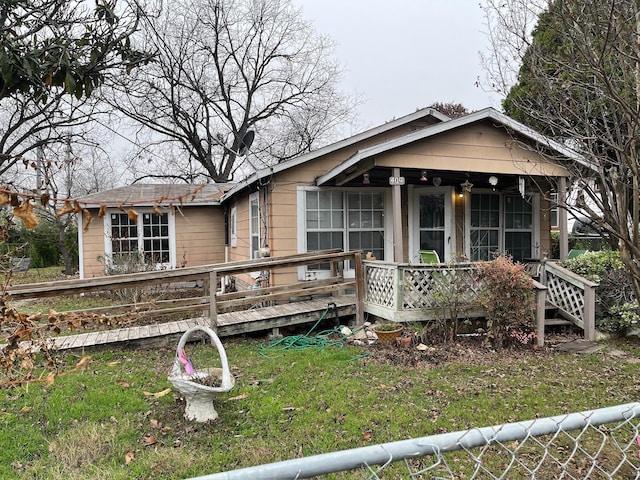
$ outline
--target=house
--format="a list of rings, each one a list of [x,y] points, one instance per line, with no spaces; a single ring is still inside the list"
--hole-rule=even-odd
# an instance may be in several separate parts
[[[151,214],[156,198],[170,198],[175,192],[161,192],[162,186],[130,186],[84,197],[78,200],[94,213],[107,206],[101,222],[93,222],[85,233],[80,232],[81,272],[83,276],[101,275],[106,264],[95,259],[113,257],[117,252],[138,249],[146,256],[171,267],[180,266],[183,258],[188,265],[245,260],[267,255],[278,256],[334,248],[370,252],[376,259],[397,262],[420,263],[419,250],[435,250],[442,262],[454,259],[489,260],[495,252],[508,252],[517,260],[542,258],[551,251],[551,194],[557,195],[559,204],[563,201],[568,171],[561,162],[574,156],[571,151],[490,107],[453,120],[428,107],[296,158],[252,173],[246,179],[230,185],[206,185],[197,200],[186,202],[175,212],[169,211],[166,199],[162,203],[166,237],[147,236],[146,217],[136,219],[137,230],[129,230],[131,221],[118,205],[133,203],[137,211]],[[329,275],[329,265],[317,265],[285,273],[302,279],[319,279]],[[561,254],[567,256],[566,212],[560,208]],[[138,233],[137,244],[127,238]],[[171,189],[194,187],[171,185]],[[155,245],[160,244],[158,259]]]
[[[494,252],[507,252],[517,260],[539,259],[551,252],[552,194],[562,201],[569,172],[561,163],[568,158],[578,160],[570,150],[493,109],[489,108],[452,120],[431,109],[424,109],[289,161],[257,171],[225,193],[221,202],[228,212],[230,234],[229,261],[257,258],[266,246],[274,256],[333,248],[371,252],[376,259],[395,262],[420,263],[419,250],[435,250],[443,262],[463,257],[474,261],[491,259]],[[328,266],[320,266],[297,272],[300,279],[321,278],[327,274]],[[560,208],[561,254],[567,255],[566,211]]]
[[[175,268],[224,262],[225,258],[225,223],[224,210],[220,204],[221,196],[230,186],[226,184],[189,185],[183,184],[169,184],[141,185],[135,184],[83,196],[77,199],[85,210],[79,213],[79,269],[81,278],[101,276],[110,271],[119,272],[124,263],[134,260],[153,264],[155,268]]]

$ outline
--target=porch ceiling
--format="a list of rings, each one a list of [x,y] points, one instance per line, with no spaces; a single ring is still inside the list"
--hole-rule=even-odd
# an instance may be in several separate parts
[[[519,185],[519,175],[514,175],[486,172],[465,172],[446,170],[431,170],[425,169],[427,181],[421,180],[423,169],[400,169],[400,175],[405,178],[405,185],[410,185],[427,187],[442,186],[453,186],[459,189],[461,184],[467,180],[473,184],[473,188],[485,189],[493,188],[497,191],[518,191]],[[392,175],[392,167],[374,167],[369,169],[357,169],[346,179],[335,178],[336,182],[327,182],[324,186],[365,187],[390,187],[389,179]],[[546,189],[552,186],[548,178],[544,177],[531,177],[525,176],[528,190],[537,190]],[[494,175],[498,181],[495,187],[488,181]],[[368,184],[364,182],[364,173],[368,174]],[[437,177],[441,178],[438,186],[433,179]]]

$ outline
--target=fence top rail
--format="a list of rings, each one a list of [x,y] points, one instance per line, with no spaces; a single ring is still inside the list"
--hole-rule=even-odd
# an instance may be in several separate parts
[[[362,264],[368,267],[392,268],[401,269],[426,270],[464,269],[474,269],[487,262],[464,262],[431,264],[413,263],[398,263],[389,261],[375,260],[363,260]]]
[[[343,261],[354,257],[359,251],[342,252],[341,250],[327,250],[319,252],[227,263],[223,264],[214,264],[167,270],[161,270],[79,279],[63,280],[10,286],[7,290],[14,298],[31,298],[39,296],[47,296],[105,290],[111,290],[138,286],[142,284],[146,285],[168,283],[206,278],[212,271],[224,275],[264,270],[272,268],[315,264],[336,261]]]
[[[572,284],[580,287],[585,288],[589,287],[594,288],[599,286],[599,283],[593,282],[583,278],[571,271],[559,265],[558,263],[547,261],[545,264],[545,271],[549,272],[563,279]]]

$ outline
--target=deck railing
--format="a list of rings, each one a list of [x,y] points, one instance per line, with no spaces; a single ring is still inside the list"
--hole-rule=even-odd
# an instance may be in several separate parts
[[[401,264],[378,261],[363,261],[365,284],[365,312],[393,321],[402,322],[431,320],[441,318],[450,311],[451,299],[455,297],[459,318],[470,318],[484,315],[476,298],[481,286],[477,273],[478,265],[473,263],[443,264]]]
[[[351,290],[356,292],[356,318],[361,323],[363,318],[363,272],[360,252],[343,252],[335,249],[319,252],[192,267],[171,270],[151,271],[128,274],[10,286],[8,292],[13,301],[46,297],[79,295],[97,292],[122,291],[128,289],[143,289],[158,285],[169,286],[160,297],[133,303],[123,303],[102,307],[90,308],[66,313],[81,314],[88,318],[98,319],[119,316],[129,316],[134,324],[137,317],[148,318],[171,314],[192,312],[209,318],[210,324],[215,328],[218,314],[231,311],[245,310],[257,305],[269,305],[296,297],[330,294]],[[254,272],[270,281],[258,288],[250,288],[238,291],[227,291],[220,289],[226,279],[236,276],[249,275]],[[297,274],[285,275],[296,268],[320,264],[330,264],[330,278],[301,282],[297,281]],[[351,262],[355,269],[355,278],[344,278],[342,265],[346,262]],[[176,291],[189,292],[192,296],[169,295]],[[277,284],[272,281],[277,278],[289,279]],[[40,320],[48,321],[49,314],[42,314]],[[184,289],[185,283],[191,287]]]
[[[425,321],[452,317],[451,301],[456,301],[455,309],[458,318],[480,317],[485,314],[479,304],[477,296],[482,284],[477,275],[478,264],[468,263],[428,265],[418,264],[400,264],[378,261],[364,261],[365,312],[387,320],[399,322]],[[535,318],[537,342],[540,347],[544,344],[545,322],[545,310],[548,303],[556,306],[563,315],[585,330],[585,338],[592,340],[595,332],[595,284],[586,280],[550,261],[540,267],[536,266],[535,276],[540,276],[541,283],[534,279],[535,301]]]
[[[584,330],[584,339],[595,340],[595,297],[598,284],[587,280],[551,261],[541,263],[540,276],[541,283],[547,287],[547,303],[559,309],[560,314],[571,321]]]

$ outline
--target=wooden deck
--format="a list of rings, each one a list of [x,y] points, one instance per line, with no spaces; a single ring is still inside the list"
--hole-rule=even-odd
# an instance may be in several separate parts
[[[237,335],[315,322],[326,312],[330,302],[336,304],[336,311],[339,317],[348,317],[356,314],[356,300],[355,295],[344,295],[342,296],[330,296],[236,312],[219,314],[217,318],[218,327],[217,332],[220,337]],[[197,325],[209,325],[209,317],[195,318],[157,324],[114,329],[103,331],[82,333],[51,338],[53,350],[66,350],[118,344],[134,341],[141,341],[181,334],[191,327]],[[325,316],[329,319],[334,318],[334,311],[330,310]]]

